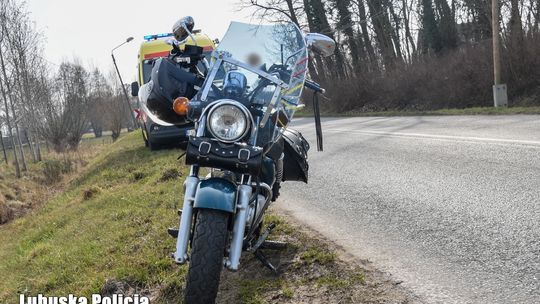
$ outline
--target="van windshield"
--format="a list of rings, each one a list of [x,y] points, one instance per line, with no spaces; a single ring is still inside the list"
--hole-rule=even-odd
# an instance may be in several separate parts
[[[145,60],[142,65],[143,83],[143,84],[147,83],[150,79],[153,66],[153,61],[151,61]]]

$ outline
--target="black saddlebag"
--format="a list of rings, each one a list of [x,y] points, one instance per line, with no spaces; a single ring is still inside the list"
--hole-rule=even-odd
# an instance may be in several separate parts
[[[308,182],[308,171],[309,167],[308,162],[308,151],[310,147],[309,144],[299,131],[291,129],[287,129],[283,132],[284,146],[284,156],[283,177],[283,181],[302,181],[306,183]]]
[[[186,165],[199,165],[203,167],[217,168],[232,171],[238,173],[248,173],[254,175],[258,175],[262,167],[263,149],[248,145],[224,144],[212,139],[203,137],[190,137],[186,151]]]

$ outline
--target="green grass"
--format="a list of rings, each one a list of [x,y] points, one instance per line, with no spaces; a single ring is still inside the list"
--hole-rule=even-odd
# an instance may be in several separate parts
[[[93,293],[100,293],[107,280],[126,284],[139,292],[150,291],[159,298],[151,303],[180,303],[187,266],[176,266],[169,257],[175,246],[174,240],[167,235],[166,228],[178,225],[177,209],[181,207],[183,181],[188,169],[178,157],[181,152],[177,150],[151,152],[144,147],[139,131],[122,136],[115,144],[103,144],[99,141],[89,142],[84,160],[88,162],[67,179],[64,191],[24,216],[0,227],[0,303],[17,303],[19,294],[67,295],[88,296]],[[290,242],[286,250],[266,253],[284,272],[277,276],[265,268],[249,253],[243,254],[240,271],[234,273],[224,272],[224,280],[228,283],[219,291],[235,303],[268,303],[277,298],[281,301],[296,301],[324,289],[326,296],[331,295],[331,302],[339,302],[363,284],[365,279],[362,270],[344,266],[328,244],[301,231],[298,226],[288,222],[282,217],[271,212],[265,216],[265,222],[278,224],[270,237]],[[0,183],[0,190],[12,197],[16,193],[9,183]]]
[[[177,159],[179,151],[150,152],[143,145],[138,131],[124,136],[107,151],[90,162],[79,176],[67,187],[66,191],[30,214],[0,227],[0,299],[0,303],[16,303],[19,293],[58,295],[76,294],[83,295],[98,293],[107,279],[118,280],[140,288],[159,287],[172,293],[181,285],[186,269],[172,264],[169,254],[174,250],[174,240],[167,235],[166,228],[177,225],[176,209],[181,205],[182,193],[182,182],[180,178],[173,179],[161,178],[164,170],[177,168],[183,176],[187,173],[187,168]]]
[[[79,151],[84,151],[89,148],[95,149],[98,146],[104,146],[108,145],[112,143],[112,136],[104,134],[101,138],[97,138],[92,134],[86,133],[88,134],[84,134],[79,147]],[[47,159],[55,154],[50,147],[48,148],[44,141],[40,143],[40,148],[42,156],[42,159]],[[23,144],[23,152],[28,165],[30,166],[33,162],[32,153],[28,144]],[[7,147],[7,142],[6,144],[6,154],[8,162],[14,163],[13,149]],[[0,166],[4,166],[4,156],[0,145]],[[22,161],[20,158],[20,154],[18,154],[19,159],[22,167]]]
[[[317,246],[310,247],[304,252],[300,256],[300,260],[304,263],[310,264],[315,263],[323,265],[334,262],[336,260],[336,256],[335,252],[331,251],[326,248]]]
[[[429,111],[400,111],[394,110],[390,111],[370,112],[349,111],[340,113],[332,112],[328,112],[322,113],[322,116],[331,117],[342,117],[371,116],[425,116],[448,115],[505,115],[528,114],[540,114],[540,107],[506,107],[502,108],[486,107],[472,107],[474,108],[456,109],[445,109]],[[313,116],[312,112],[308,109],[300,111],[295,114],[296,117],[309,117]]]

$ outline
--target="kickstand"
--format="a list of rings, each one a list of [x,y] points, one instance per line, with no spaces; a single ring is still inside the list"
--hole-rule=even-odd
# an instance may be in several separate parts
[[[268,241],[266,240],[272,230],[276,227],[275,223],[271,223],[259,238],[255,244],[247,250],[253,253],[258,260],[262,262],[262,264],[276,274],[278,273],[276,268],[267,258],[261,250],[261,249],[280,250],[287,248],[287,244],[285,243],[273,241]]]
[[[255,244],[250,248],[250,251],[253,252],[257,251],[261,245],[265,242],[270,233],[276,226],[276,224],[275,223],[271,223],[259,238]]]
[[[273,264],[269,261],[261,250],[257,250],[253,252],[253,253],[258,260],[263,263],[264,266],[271,270],[274,274],[278,274],[277,270]]]

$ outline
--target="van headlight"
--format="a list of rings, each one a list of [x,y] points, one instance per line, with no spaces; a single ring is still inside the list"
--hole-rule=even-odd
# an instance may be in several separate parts
[[[249,115],[245,107],[235,102],[224,102],[215,106],[210,110],[207,121],[207,126],[210,133],[219,140],[225,142],[234,142],[245,136],[249,129],[250,125]]]

